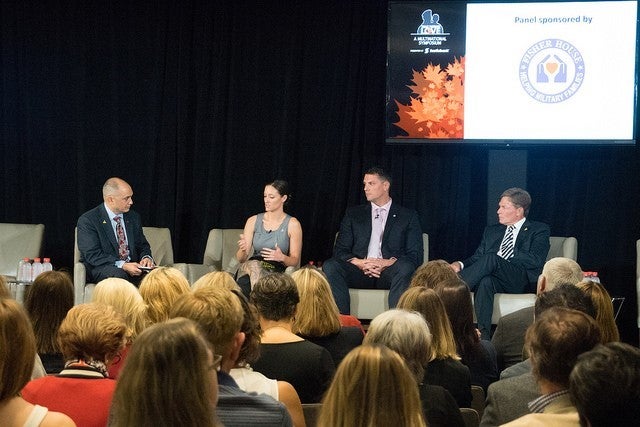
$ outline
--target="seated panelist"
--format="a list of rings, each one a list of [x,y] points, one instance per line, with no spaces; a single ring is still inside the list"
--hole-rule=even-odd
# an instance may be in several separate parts
[[[131,186],[120,178],[112,177],[107,180],[103,186],[103,203],[80,216],[77,223],[77,242],[80,253],[80,261],[84,263],[87,269],[87,279],[96,282],[111,277],[117,277],[130,281],[135,284],[139,283],[143,270],[139,267],[153,267],[154,263],[149,243],[144,235],[139,214],[130,210],[133,203],[133,192]]]

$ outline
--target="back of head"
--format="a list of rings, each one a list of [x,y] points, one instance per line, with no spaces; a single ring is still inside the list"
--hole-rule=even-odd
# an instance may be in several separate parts
[[[640,349],[623,343],[612,342],[597,347],[580,355],[570,375],[569,389],[572,400],[577,408],[581,419],[581,425],[589,425],[593,427],[618,426],[636,426],[640,416]]]
[[[429,361],[440,359],[452,358],[456,360],[460,359],[457,353],[456,345],[448,316],[441,299],[433,289],[417,286],[419,287],[411,287],[404,292],[400,298],[397,307],[401,309],[418,312],[423,316],[429,326],[432,336]]]
[[[437,260],[432,260],[425,263],[417,269],[412,277],[410,284],[410,287],[420,286],[433,289],[440,283],[447,280],[454,280],[458,278],[457,273],[455,273],[448,263],[445,260],[439,259]]]
[[[370,324],[363,344],[378,344],[383,345],[395,351],[402,356],[418,384],[422,382],[424,375],[424,367],[429,360],[431,336],[427,323],[419,313],[398,309],[393,309],[382,313],[375,317]]]
[[[411,427],[425,425],[422,413],[421,404],[415,380],[400,356],[392,350],[380,345],[362,345],[351,351],[339,365],[333,380],[323,399],[318,425],[322,427],[351,427],[388,426],[395,425]]]
[[[112,410],[113,426],[159,425],[214,426],[213,410],[217,395],[216,391],[217,383],[210,370],[210,352],[209,345],[194,322],[183,318],[178,318],[153,325],[142,332],[131,348],[122,374],[119,378],[113,400]]]
[[[228,357],[235,336],[241,329],[244,315],[241,304],[236,295],[228,289],[222,288],[204,287],[187,294],[182,295],[176,302],[170,313],[170,318],[181,317],[188,318],[197,323],[207,339],[221,355]]]
[[[26,313],[19,303],[12,299],[6,298],[0,298],[0,402],[17,396],[26,383],[30,380],[34,364],[36,349],[35,340],[31,325]]]
[[[172,267],[157,267],[146,275],[142,280],[139,288],[139,292],[143,300],[147,306],[147,314],[148,320],[152,323],[156,323],[164,321],[168,319],[168,312],[176,300],[183,294],[190,292],[190,287],[188,281],[180,271]]]
[[[299,294],[296,284],[290,276],[280,273],[272,273],[261,278],[254,286],[251,292],[250,298],[251,302],[255,305],[259,313],[264,319],[277,321],[292,319],[296,311],[297,304],[299,303]]]
[[[0,275],[0,298],[10,298],[11,294],[9,289],[7,285],[5,277],[2,275]]]
[[[570,373],[579,355],[595,347],[600,341],[601,337],[598,325],[592,317],[582,312],[562,307],[554,307],[545,311],[528,329],[526,334],[525,345],[530,355],[532,367],[532,372],[537,379],[542,379],[563,388],[568,388],[569,378]]]
[[[148,324],[148,320],[146,310],[146,305],[137,288],[131,283],[126,280],[119,278],[108,278],[99,282],[94,289],[92,297],[92,302],[110,305],[123,316],[130,329],[131,334],[131,338],[135,338]]]
[[[128,329],[123,317],[111,306],[95,303],[76,305],[68,312],[59,329],[58,340],[61,351],[66,361],[81,359],[88,362],[94,361],[104,364],[113,359],[125,346]]]
[[[197,280],[192,286],[192,290],[197,290],[208,287],[223,287],[227,289],[237,289],[238,285],[230,274],[224,271],[217,271],[213,272],[209,272]]]
[[[556,257],[549,260],[544,264],[542,274],[545,281],[545,291],[550,291],[560,284],[568,284],[575,285],[583,279],[583,272],[577,262],[569,258],[560,257]]]
[[[595,319],[596,311],[592,301],[585,293],[576,286],[572,284],[561,284],[552,290],[541,294],[537,297],[534,308],[535,317],[541,316],[543,312],[554,307],[563,307],[581,311]]]
[[[435,290],[442,301],[450,321],[458,353],[464,361],[470,355],[480,350],[479,338],[477,334],[473,320],[473,308],[470,291],[468,287],[462,280],[458,278],[454,280],[448,280],[437,286]]]
[[[38,352],[47,354],[58,353],[57,332],[62,321],[74,303],[74,294],[73,283],[70,276],[66,273],[58,271],[47,271],[38,275],[25,295],[24,306],[28,313],[34,329]]]
[[[599,325],[601,330],[603,343],[615,341],[620,341],[619,332],[615,321],[612,300],[610,295],[601,283],[590,281],[582,281],[577,284],[578,288],[589,297],[593,304],[596,312],[595,317],[596,321]]]
[[[293,332],[295,333],[313,337],[322,337],[339,332],[341,327],[340,322],[339,311],[332,294],[330,286],[323,272],[314,268],[301,268],[293,273],[291,276],[297,287],[299,294],[299,302],[297,312],[293,324]]]

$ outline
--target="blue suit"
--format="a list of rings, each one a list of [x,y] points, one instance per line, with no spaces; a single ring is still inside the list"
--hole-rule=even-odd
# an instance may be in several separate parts
[[[484,339],[489,339],[494,297],[495,293],[524,293],[533,291],[538,278],[542,271],[550,246],[549,240],[550,232],[549,226],[543,223],[525,220],[518,233],[514,247],[514,255],[510,259],[505,260],[497,255],[498,251],[506,230],[506,226],[501,224],[492,225],[485,228],[481,242],[474,254],[463,262],[464,268],[459,274],[474,293],[474,303],[478,325]]]
[[[349,288],[377,288],[390,289],[389,307],[395,307],[402,293],[408,287],[412,274],[423,261],[423,252],[422,232],[416,212],[392,203],[387,218],[382,238],[381,247],[383,259],[396,258],[395,263],[383,271],[379,279],[367,277],[354,265],[347,261],[353,258],[366,259],[372,230],[371,203],[347,209],[334,247],[333,257],[324,263],[323,270],[327,276],[339,309],[342,314],[350,314],[350,305]]]
[[[118,251],[118,243],[111,222],[103,203],[86,212],[77,221],[77,238],[78,248],[81,254],[80,261],[86,265],[88,280],[96,282],[109,277],[120,277],[135,282],[140,279],[128,275],[123,269],[116,267],[115,263],[119,260]],[[140,216],[135,211],[130,211],[122,215],[124,220],[129,250],[129,256],[132,261],[136,262],[147,256],[152,257],[150,246],[143,233]]]

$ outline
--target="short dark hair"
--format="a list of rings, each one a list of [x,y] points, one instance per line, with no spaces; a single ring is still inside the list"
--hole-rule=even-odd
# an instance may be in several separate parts
[[[570,373],[579,355],[594,348],[601,340],[601,333],[598,325],[592,317],[582,312],[564,307],[552,307],[544,312],[527,330],[525,342],[525,346],[530,356],[533,376],[537,379],[543,379],[564,388],[568,388]]]
[[[597,346],[592,350],[580,355],[570,375],[569,386],[570,396],[578,411],[582,426],[588,421],[592,427],[609,426],[631,426],[636,424],[640,418],[640,349],[624,343],[616,342],[612,342]]]
[[[534,311],[536,317],[540,316],[547,310],[553,307],[564,307],[580,311],[590,316],[595,319],[596,315],[596,310],[591,298],[574,284],[563,283],[558,285],[552,290],[544,292],[536,299]]]
[[[506,197],[510,199],[513,204],[517,207],[522,207],[524,211],[525,218],[528,215],[531,204],[531,197],[529,193],[525,190],[517,187],[513,187],[506,190],[501,194],[500,199]]]
[[[261,316],[268,320],[276,320],[290,319],[294,316],[299,300],[299,295],[297,287],[294,281],[289,275],[282,273],[273,273],[265,276],[258,280],[251,291],[250,300],[255,306]]]
[[[390,174],[389,174],[383,169],[379,167],[371,167],[365,171],[364,175],[376,175],[383,181],[387,181],[391,186],[392,182],[392,178]]]

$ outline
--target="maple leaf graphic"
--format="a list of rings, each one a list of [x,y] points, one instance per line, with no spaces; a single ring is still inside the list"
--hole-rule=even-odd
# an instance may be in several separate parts
[[[409,104],[405,105],[396,100],[399,120],[393,124],[408,134],[403,138],[464,138],[464,74],[465,57],[459,57],[443,69],[440,65],[434,65],[430,63],[421,71],[412,70],[412,82],[407,86],[412,92]]]

